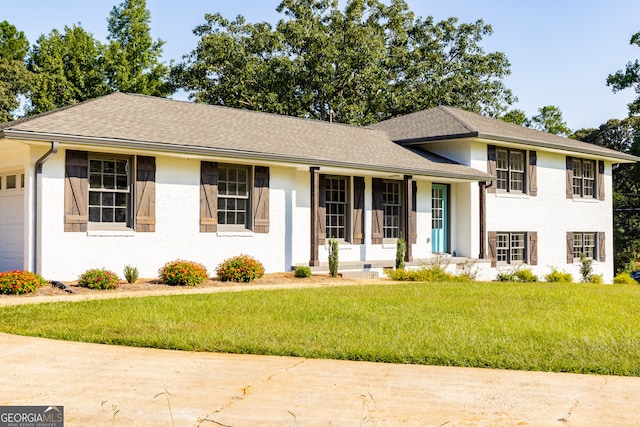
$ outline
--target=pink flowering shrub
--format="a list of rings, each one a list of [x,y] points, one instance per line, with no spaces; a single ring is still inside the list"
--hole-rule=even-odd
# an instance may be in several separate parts
[[[195,262],[182,260],[175,260],[165,264],[158,272],[160,278],[165,284],[170,285],[195,286],[203,283],[208,278],[208,273],[205,267],[201,264]]]
[[[264,275],[264,266],[257,260],[247,255],[240,255],[225,260],[217,266],[216,273],[219,280],[223,281],[244,282],[248,282],[261,277]]]
[[[104,290],[117,289],[120,285],[120,279],[117,274],[103,268],[89,269],[78,278],[78,285],[92,289]]]
[[[47,281],[38,274],[27,271],[22,271],[16,270],[12,271],[0,272],[0,294],[26,294],[35,291],[39,288],[46,285]]]

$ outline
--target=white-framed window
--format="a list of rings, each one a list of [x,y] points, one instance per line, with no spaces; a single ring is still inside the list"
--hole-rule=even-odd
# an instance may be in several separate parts
[[[346,239],[347,235],[347,218],[349,201],[348,182],[348,177],[327,176],[325,185],[326,227],[326,238]]]
[[[596,162],[592,160],[572,158],[573,170],[573,195],[578,197],[591,198],[596,197]]]
[[[25,181],[24,173],[17,171],[9,171],[5,172],[0,172],[0,193],[7,192],[7,196],[16,191],[24,189]]]
[[[220,165],[218,171],[218,194],[217,207],[218,225],[239,226],[243,228],[248,228],[250,200],[250,179],[251,171],[249,166],[237,165]]]
[[[496,148],[496,183],[497,189],[509,192],[525,192],[525,162],[526,156],[524,151],[504,148]]]
[[[596,246],[596,232],[573,232],[573,253],[574,259],[580,259],[581,252],[585,256],[590,259],[596,259],[596,253],[597,255]]]
[[[401,183],[398,181],[384,181],[383,198],[383,210],[384,214],[383,219],[383,234],[385,239],[396,239],[400,237],[401,217]]]
[[[510,264],[515,263],[521,263],[526,262],[526,233],[522,232],[498,232],[496,236],[496,242],[497,260],[498,262]]]
[[[131,159],[126,157],[91,154],[89,158],[89,183],[88,206],[88,222],[93,223],[130,225],[131,189]]]

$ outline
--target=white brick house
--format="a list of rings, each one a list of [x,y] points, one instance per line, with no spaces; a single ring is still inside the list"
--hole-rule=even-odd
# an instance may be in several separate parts
[[[262,261],[268,272],[287,271],[296,265],[311,265],[322,270],[327,260],[326,241],[329,236],[339,239],[341,268],[360,269],[393,266],[396,240],[399,235],[409,236],[407,259],[415,266],[444,254],[453,264],[466,260],[476,261],[483,278],[492,279],[498,269],[525,263],[542,276],[553,266],[579,275],[574,255],[584,251],[594,259],[594,271],[610,282],[613,274],[611,174],[613,164],[638,161],[634,156],[512,125],[456,109],[441,107],[393,119],[367,128],[356,127],[137,95],[115,94],[0,126],[0,270],[25,269],[39,272],[49,280],[72,280],[88,268],[105,267],[120,273],[125,264],[137,265],[142,277],[154,277],[165,262],[179,258],[202,262],[211,272],[221,260],[244,252]]]

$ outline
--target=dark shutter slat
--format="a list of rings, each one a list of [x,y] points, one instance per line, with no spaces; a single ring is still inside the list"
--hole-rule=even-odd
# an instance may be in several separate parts
[[[536,151],[529,151],[529,196],[537,196],[537,155]]]
[[[353,177],[354,187],[354,197],[353,220],[353,239],[352,243],[359,245],[364,244],[364,216],[365,182],[364,177]]]
[[[318,245],[322,245],[326,244],[326,175],[319,175],[319,179],[318,210]]]
[[[566,235],[566,258],[567,264],[573,264],[574,260],[574,253],[573,255],[574,250],[573,245],[574,237],[574,233],[572,232],[567,232]]]
[[[67,150],[65,156],[65,182],[64,203],[65,209],[64,232],[86,232],[88,223],[88,152],[84,151]]]
[[[599,252],[598,257],[598,261],[603,262],[607,261],[606,260],[605,232],[598,232],[598,250]]]
[[[256,166],[254,172],[253,205],[253,213],[254,217],[253,224],[253,231],[256,233],[269,233],[270,220],[269,219],[269,167],[260,166]]]
[[[497,158],[496,147],[493,145],[487,145],[487,173],[493,177],[497,178],[496,166]],[[497,185],[497,181],[494,181],[491,186],[487,187],[487,193],[496,193]]]
[[[136,189],[136,203],[135,207],[136,211],[136,232],[155,232],[155,226],[156,222],[155,213],[155,196],[156,166],[155,157],[141,156],[137,156]]]
[[[372,244],[383,244],[383,193],[384,187],[383,180],[379,178],[372,178]]]
[[[489,257],[491,261],[491,267],[497,267],[497,232],[491,231],[487,233],[488,243],[488,249]]]
[[[604,161],[598,161],[597,184],[597,189],[596,189],[598,196],[598,200],[603,201],[605,200],[605,186],[604,182],[605,175],[604,170],[605,168]]]
[[[573,198],[573,165],[572,158],[570,157],[566,157],[566,198],[570,199]]]
[[[537,232],[529,232],[529,261],[530,265],[534,266],[538,265],[538,239]]]
[[[217,218],[218,175],[218,163],[202,161],[201,164],[200,191],[200,232],[216,232],[218,223]]]

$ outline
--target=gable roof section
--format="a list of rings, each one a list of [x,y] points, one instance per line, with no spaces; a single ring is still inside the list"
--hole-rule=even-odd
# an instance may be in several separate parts
[[[139,95],[115,93],[106,96],[49,112],[0,125],[0,136],[30,140],[57,140],[61,142],[198,154],[247,159],[306,164],[314,166],[332,166],[384,172],[469,180],[492,180],[488,174],[428,152],[404,148],[392,142],[384,131],[245,110]]]
[[[598,156],[607,158],[613,161],[632,162],[640,161],[638,157],[599,146],[506,122],[456,108],[440,106],[406,115],[394,118],[369,126],[369,128],[386,131],[391,139],[403,145],[418,145],[430,142],[456,139],[461,138],[479,138],[497,141],[516,143],[545,148]]]

